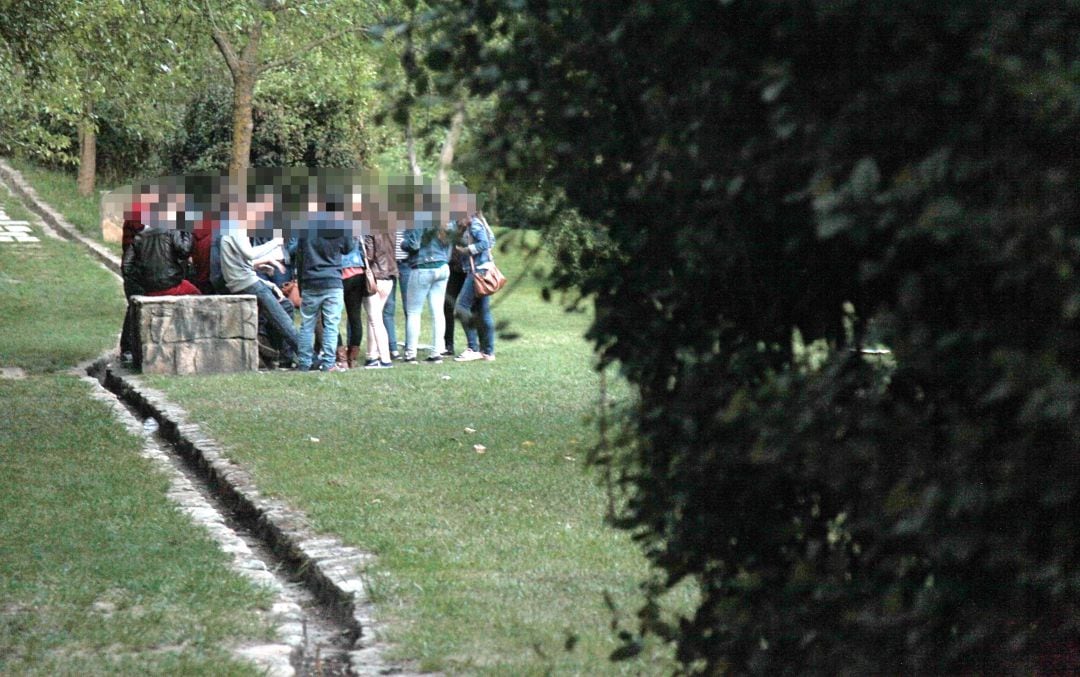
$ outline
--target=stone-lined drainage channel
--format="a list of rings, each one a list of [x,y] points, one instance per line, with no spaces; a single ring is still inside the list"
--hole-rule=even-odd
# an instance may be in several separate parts
[[[269,587],[276,594],[271,614],[277,628],[279,643],[239,647],[236,655],[255,662],[266,675],[368,675],[407,674],[399,667],[384,662],[381,646],[374,636],[372,610],[364,584],[357,571],[371,556],[334,539],[313,533],[303,514],[278,501],[261,496],[246,472],[223,456],[221,448],[195,425],[186,423],[184,412],[166,401],[162,395],[133,381],[129,374],[103,358],[86,367],[86,380],[92,384],[95,398],[107,402],[120,422],[144,440],[143,455],[160,467],[170,478],[169,498],[198,524],[202,525],[233,560],[233,568],[258,584]]]

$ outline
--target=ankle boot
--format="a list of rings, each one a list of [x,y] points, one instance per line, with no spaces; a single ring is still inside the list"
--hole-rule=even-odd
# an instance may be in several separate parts
[[[339,346],[336,351],[336,363],[338,367],[346,368],[350,365],[347,364],[347,354],[345,346]]]
[[[347,365],[349,369],[355,368],[359,356],[360,350],[360,346],[349,346],[347,350]]]

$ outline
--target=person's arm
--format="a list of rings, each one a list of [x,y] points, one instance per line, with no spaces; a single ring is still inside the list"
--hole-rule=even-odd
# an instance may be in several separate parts
[[[136,262],[135,241],[124,251],[121,268],[124,281],[127,288],[131,295],[140,295],[144,293],[141,280],[137,279],[137,264]]]
[[[186,231],[174,231],[172,238],[176,252],[177,260],[182,261],[190,257],[193,247],[193,239],[191,233]]]
[[[476,220],[471,220],[469,226],[469,231],[472,241],[467,248],[470,254],[474,256],[490,248],[490,243],[486,229],[483,225]]]
[[[246,236],[231,233],[223,237],[229,239],[236,250],[242,257],[254,263],[254,262],[272,252],[275,248],[280,246],[282,242],[280,238],[274,238],[264,244],[256,246],[252,246]]]

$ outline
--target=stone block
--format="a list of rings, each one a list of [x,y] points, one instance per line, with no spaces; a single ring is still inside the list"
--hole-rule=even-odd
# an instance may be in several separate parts
[[[131,196],[129,191],[103,192],[101,202],[101,227],[103,241],[107,243],[118,243],[122,242],[123,222],[123,212],[126,205],[130,203]]]
[[[136,314],[136,363],[144,373],[169,374],[226,373],[258,370],[257,331],[257,303],[254,295],[230,295],[226,296],[174,296],[158,297],[132,296]]]

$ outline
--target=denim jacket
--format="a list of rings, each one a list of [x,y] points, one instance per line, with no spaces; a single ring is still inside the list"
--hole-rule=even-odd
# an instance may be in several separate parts
[[[493,261],[491,253],[495,243],[493,234],[479,217],[473,216],[470,221],[464,241],[468,243],[469,254],[460,255],[462,269],[466,272],[470,272],[470,258],[472,258],[472,265],[479,269]]]
[[[366,266],[360,238],[354,238],[355,249],[347,254],[343,255],[341,263],[343,268],[356,267],[362,268]]]
[[[432,227],[409,229],[405,231],[402,247],[406,252],[416,252],[415,257],[410,256],[408,262],[414,266],[442,262],[448,262],[450,258],[451,246],[449,237],[445,243],[439,240],[436,228]]]

